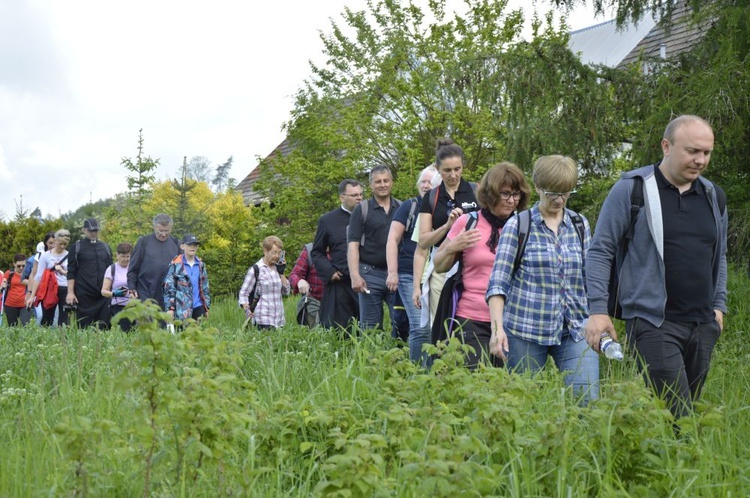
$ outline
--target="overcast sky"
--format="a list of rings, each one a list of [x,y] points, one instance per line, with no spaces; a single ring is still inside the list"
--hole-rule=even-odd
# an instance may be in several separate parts
[[[235,165],[230,175],[240,182],[256,165],[256,157],[268,155],[284,138],[280,127],[288,118],[293,102],[292,96],[310,74],[308,60],[321,61],[320,31],[329,32],[329,19],[338,20],[345,5],[358,10],[364,5],[364,0],[284,0],[247,2],[236,0],[191,1],[135,0],[112,2],[97,0],[0,0],[0,214],[11,219],[20,203],[26,211],[39,207],[44,215],[58,215],[126,190],[126,171],[120,164],[122,157],[135,158],[139,128],[143,128],[146,155],[160,159],[159,180],[175,176],[184,157],[206,156],[214,166],[233,156]],[[569,24],[575,30],[601,21],[584,8],[570,15]],[[513,0],[514,5],[528,4],[528,0]]]

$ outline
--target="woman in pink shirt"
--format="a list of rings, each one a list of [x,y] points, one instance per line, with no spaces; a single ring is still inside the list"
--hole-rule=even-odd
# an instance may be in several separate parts
[[[485,173],[478,187],[477,200],[481,210],[477,213],[464,214],[454,223],[434,258],[435,270],[440,272],[449,270],[457,259],[461,259],[463,268],[462,282],[463,291],[456,307],[457,324],[453,328],[464,343],[473,347],[474,352],[467,355],[466,366],[474,369],[483,357],[494,366],[502,366],[498,357],[489,354],[489,343],[491,335],[490,314],[485,298],[488,283],[495,259],[495,255],[500,232],[505,223],[516,212],[527,208],[531,191],[523,172],[515,164],[503,162],[494,166]],[[472,217],[473,228],[466,230],[467,224]]]

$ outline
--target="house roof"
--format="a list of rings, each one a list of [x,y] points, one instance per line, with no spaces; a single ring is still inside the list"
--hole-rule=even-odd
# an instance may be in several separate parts
[[[579,54],[582,62],[588,64],[603,64],[609,67],[618,67],[640,42],[655,27],[656,23],[652,18],[645,18],[636,24],[629,23],[618,29],[615,20],[607,21],[585,28],[571,32],[569,40],[569,47],[572,52]]]
[[[668,33],[662,26],[657,25],[646,35],[620,63],[621,68],[637,61],[642,54],[643,60],[649,60],[675,57],[689,50],[699,41],[703,38],[713,23],[714,19],[708,19],[698,23],[694,22],[692,18],[693,14],[692,10],[687,6],[686,2],[680,2],[673,13]],[[661,54],[663,45],[665,52]]]
[[[260,176],[260,164],[278,157],[285,157],[289,155],[294,148],[287,137],[263,160],[258,163],[255,167],[235,188],[242,193],[243,198],[245,205],[252,205],[256,206],[261,204],[264,199],[259,193],[253,191],[253,186]]]
[[[675,7],[668,30],[661,26],[651,17],[646,17],[636,24],[629,22],[618,28],[615,20],[608,21],[575,31],[570,33],[569,48],[580,55],[582,62],[589,64],[602,64],[612,67],[624,67],[637,61],[641,58],[645,61],[675,57],[692,48],[706,33],[714,20],[710,19],[697,24],[692,20],[693,12],[684,0]]]

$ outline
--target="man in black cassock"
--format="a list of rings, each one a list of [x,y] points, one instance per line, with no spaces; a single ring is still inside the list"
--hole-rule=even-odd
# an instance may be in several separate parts
[[[110,298],[102,297],[101,292],[105,272],[112,263],[112,252],[108,245],[98,239],[100,227],[97,219],[89,218],[84,221],[83,229],[84,237],[69,247],[67,280],[68,280],[66,303],[70,305],[77,305],[76,315],[79,327],[83,328],[93,325],[101,329],[109,328],[110,322]]]
[[[357,296],[351,286],[347,260],[347,228],[352,211],[363,199],[363,188],[357,180],[346,179],[340,184],[338,189],[341,206],[323,215],[319,220],[311,254],[314,266],[325,286],[320,308],[320,322],[323,327],[340,327],[346,329],[351,333],[359,318],[359,305]]]

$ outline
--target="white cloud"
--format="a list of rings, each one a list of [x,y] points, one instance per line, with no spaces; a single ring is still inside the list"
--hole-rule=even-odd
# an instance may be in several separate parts
[[[274,2],[139,0],[118,3],[89,0],[62,2],[52,0],[7,0],[0,3],[0,181],[9,187],[0,199],[0,211],[9,216],[22,194],[25,208],[40,207],[44,214],[58,214],[125,190],[126,171],[119,165],[123,156],[135,157],[139,129],[143,128],[146,155],[161,159],[160,178],[174,176],[184,157],[206,156],[215,164],[223,163],[230,155],[234,157],[233,177],[240,181],[256,164],[256,157],[268,154],[284,137],[280,127],[289,117],[294,94],[309,75],[309,59],[322,60],[319,31],[329,32],[330,18],[339,19],[345,5],[360,10],[365,0],[278,0]]]

